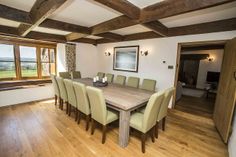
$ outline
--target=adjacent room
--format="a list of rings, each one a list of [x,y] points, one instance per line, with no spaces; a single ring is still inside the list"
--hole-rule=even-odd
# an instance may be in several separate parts
[[[36,156],[49,157],[53,156],[68,157],[103,157],[138,156],[159,157],[236,157],[236,111],[235,107],[236,101],[236,0],[92,0],[0,0],[0,157],[32,157]]]

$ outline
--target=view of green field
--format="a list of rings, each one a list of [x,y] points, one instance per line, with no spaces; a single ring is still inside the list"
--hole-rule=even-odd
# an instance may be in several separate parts
[[[7,71],[0,71],[0,78],[12,78],[16,77],[16,75],[15,70],[9,70]],[[34,70],[22,70],[22,77],[32,77],[37,76],[37,70],[36,69]]]

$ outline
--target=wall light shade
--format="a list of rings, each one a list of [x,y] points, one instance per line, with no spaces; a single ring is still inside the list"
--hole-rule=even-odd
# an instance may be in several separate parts
[[[141,51],[141,55],[143,56],[147,56],[148,55],[148,51]]]
[[[105,52],[105,56],[110,56],[112,54],[109,52]]]
[[[215,59],[212,57],[207,57],[208,61],[211,62]]]

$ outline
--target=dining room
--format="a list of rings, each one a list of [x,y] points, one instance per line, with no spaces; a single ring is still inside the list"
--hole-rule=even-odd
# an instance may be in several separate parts
[[[0,157],[37,156],[66,156],[90,157],[97,156],[117,157],[121,156],[176,157],[190,156],[203,157],[236,157],[234,145],[236,144],[236,118],[235,114],[236,90],[236,55],[235,51],[236,47],[236,2],[229,0],[206,1],[202,0],[191,1],[187,0],[119,0],[115,1],[107,0],[30,0],[26,1],[10,0],[0,0]],[[222,61],[221,72],[214,110],[211,116],[203,116],[179,110],[175,106],[181,94],[181,86],[178,81],[181,48],[187,48],[191,45],[202,46],[207,44],[211,47],[215,47],[220,44],[224,55]],[[193,98],[189,96],[189,100],[186,105],[190,105]]]

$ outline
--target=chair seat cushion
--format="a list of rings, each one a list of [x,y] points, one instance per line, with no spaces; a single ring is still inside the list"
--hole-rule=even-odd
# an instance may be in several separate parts
[[[118,119],[118,114],[116,112],[109,110],[107,112],[107,119],[106,124],[108,124]]]
[[[143,132],[142,128],[143,118],[144,114],[139,112],[136,112],[132,114],[130,120],[130,126],[135,129],[140,131]]]

